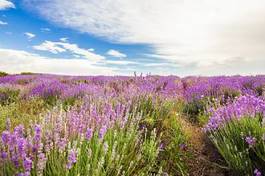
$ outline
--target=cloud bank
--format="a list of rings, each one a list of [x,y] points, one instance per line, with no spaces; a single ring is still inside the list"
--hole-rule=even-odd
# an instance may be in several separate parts
[[[5,0],[0,0],[0,10],[5,10],[11,8],[15,8],[15,6],[11,1]]]
[[[159,0],[100,0],[102,1],[94,0],[47,0],[43,1],[35,0],[23,0],[24,5],[30,10],[36,11],[43,17],[50,21],[59,25],[104,38],[109,41],[124,44],[146,44],[153,48],[152,52],[144,53],[154,60],[163,60],[161,63],[176,65],[176,72],[170,73],[181,73],[181,70],[190,70],[189,74],[197,73],[204,74],[205,68],[210,71],[208,75],[223,73],[231,73],[235,74],[240,73],[264,73],[263,65],[265,57],[265,0],[222,0],[205,0],[201,1],[193,0],[169,0],[165,1]],[[64,47],[66,46],[56,46],[63,49],[56,48],[53,52],[59,52],[63,50],[71,50]],[[228,68],[232,69],[233,67],[237,69],[226,71]],[[237,68],[240,64],[241,68]]]
[[[41,56],[37,54],[27,52],[22,50],[4,49],[0,49],[0,58],[4,58],[6,59],[1,59],[0,70],[5,71],[9,73],[18,73],[27,71],[39,73],[52,73],[69,75],[114,75],[119,73],[114,68],[99,66],[91,64],[88,60],[74,59],[50,58]]]

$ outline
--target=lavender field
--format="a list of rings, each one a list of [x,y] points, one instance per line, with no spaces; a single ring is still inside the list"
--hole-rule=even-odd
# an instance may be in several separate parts
[[[39,175],[69,175],[114,176],[122,175],[126,176],[167,175],[248,175],[261,176],[265,171],[265,129],[264,125],[265,109],[265,76],[197,77],[189,77],[181,78],[174,76],[167,76],[137,75],[129,77],[125,76],[62,76],[26,73],[18,75],[6,75],[2,73],[0,79],[0,130],[1,134],[0,147],[0,175],[34,176]]]
[[[265,15],[265,0],[139,0],[0,0],[0,176],[265,176]]]

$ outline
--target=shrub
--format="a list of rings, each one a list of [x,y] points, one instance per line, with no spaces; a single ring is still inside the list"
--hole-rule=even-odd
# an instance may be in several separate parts
[[[56,108],[50,112],[42,119],[33,116],[28,118],[32,121],[27,124],[22,113],[18,111],[18,105],[7,108],[14,113],[22,114],[21,119],[25,124],[26,130],[20,125],[14,128],[10,128],[2,133],[2,139],[8,139],[13,137],[19,139],[10,143],[5,140],[0,141],[0,151],[3,155],[8,154],[7,158],[0,158],[0,168],[3,175],[15,175],[21,173],[35,175],[122,175],[160,175],[165,174],[176,175],[187,175],[186,167],[184,162],[185,152],[182,147],[185,143],[185,138],[178,123],[174,114],[170,111],[174,104],[170,103],[155,104],[150,99],[145,102],[142,100],[140,109],[129,110],[121,104],[117,104],[112,100],[108,103],[99,101],[97,104],[94,99],[89,100],[84,105],[73,107],[66,112],[61,109]],[[9,150],[13,147],[17,148],[25,143],[29,144],[22,148],[26,153],[21,152],[21,150]],[[11,156],[18,156],[14,161]],[[11,124],[15,122],[11,117]],[[145,111],[144,107],[150,107]],[[36,101],[41,99],[31,99]],[[26,165],[25,162],[31,166]]]
[[[1,132],[7,128],[6,125],[7,119],[9,119],[12,125],[12,127],[11,128],[16,126],[22,123],[25,127],[29,127],[30,122],[33,121],[38,121],[40,113],[45,112],[45,105],[43,100],[36,98],[32,98],[34,99],[21,100],[11,104],[3,106],[4,105],[0,105],[0,132]]]
[[[221,106],[222,105],[225,105],[230,102],[234,100],[235,99],[240,96],[240,91],[238,90],[228,89],[224,89],[223,92],[223,96],[220,101]]]
[[[66,110],[75,105],[75,103],[77,100],[77,98],[71,97],[68,98],[64,100],[63,99],[62,105],[64,110]]]
[[[55,81],[51,82],[43,83],[39,84],[31,90],[30,96],[35,97],[39,97],[43,99],[48,106],[55,106],[60,98],[62,94],[63,90],[65,90],[67,87],[67,85],[63,84],[58,81]]]
[[[259,172],[257,170],[265,172],[264,168],[265,162],[265,129],[264,125],[265,111],[265,102],[263,99],[253,96],[248,95],[240,97],[235,101],[223,107],[220,107],[212,112],[212,115],[208,123],[205,128],[210,138],[216,147],[227,163],[230,169],[238,175],[251,175],[255,172]]]
[[[0,77],[3,77],[8,75],[8,73],[0,71]]]
[[[27,72],[22,72],[19,74],[24,75],[35,75],[37,73]]]
[[[131,114],[125,126],[121,128],[118,123],[111,127],[107,127],[103,126],[94,128],[90,127],[81,131],[77,125],[74,129],[72,125],[66,122],[69,120],[79,119],[77,115],[69,119],[63,115],[56,117],[50,114],[40,125],[36,124],[31,126],[31,130],[24,131],[23,126],[18,126],[12,131],[4,131],[2,134],[2,140],[0,143],[1,156],[8,156],[0,159],[0,167],[3,175],[15,175],[21,173],[35,175],[112,175],[120,175],[124,174],[133,175],[148,175],[152,173],[159,153],[159,139],[155,132],[152,132],[150,137],[141,138],[142,135],[146,136],[144,131],[138,131],[137,114]],[[14,138],[19,139],[9,143],[9,138]],[[21,148],[18,150],[10,150],[15,147]],[[65,126],[61,124],[65,122]],[[18,156],[15,158],[10,156]]]
[[[234,120],[229,122],[222,128],[210,133],[210,138],[222,156],[225,160],[232,172],[238,175],[252,175],[257,168],[260,171],[265,172],[264,168],[265,162],[265,143],[264,139],[265,129],[261,123],[260,117],[256,116],[258,117],[252,118],[245,117],[238,121]]]
[[[209,102],[208,98],[204,98],[202,99],[195,99],[189,102],[186,102],[184,105],[183,111],[188,117],[191,122],[198,122],[198,117],[199,115],[204,113],[207,109],[209,104],[208,100]]]
[[[143,99],[140,99],[137,107],[137,111],[142,113],[143,117],[140,122],[140,128],[145,128],[147,131],[147,135],[152,134],[152,131],[155,130],[157,134],[155,134],[161,138],[159,158],[156,164],[162,168],[164,172],[170,175],[187,175],[187,168],[185,164],[184,160],[187,156],[186,151],[182,150],[182,147],[186,145],[186,139],[183,133],[180,125],[173,110],[179,110],[178,102],[171,101],[165,102],[159,100],[155,101],[151,97]],[[161,169],[158,166],[157,170]]]
[[[9,104],[17,101],[19,97],[19,93],[20,91],[16,89],[13,89],[5,87],[1,88],[0,86],[0,104],[3,105],[7,105]]]
[[[265,84],[263,85],[261,85],[255,88],[255,92],[256,92],[258,96],[265,96]]]

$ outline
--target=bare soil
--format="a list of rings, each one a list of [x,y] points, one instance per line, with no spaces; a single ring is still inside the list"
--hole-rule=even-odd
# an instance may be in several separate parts
[[[189,144],[188,150],[191,154],[191,157],[187,159],[188,169],[189,167],[189,172],[188,172],[190,176],[226,176],[230,175],[225,167],[225,164],[213,145],[206,135],[203,131],[202,128],[195,124],[188,121],[187,118],[179,117],[178,119],[181,125],[184,132],[187,136],[188,140],[188,146]]]

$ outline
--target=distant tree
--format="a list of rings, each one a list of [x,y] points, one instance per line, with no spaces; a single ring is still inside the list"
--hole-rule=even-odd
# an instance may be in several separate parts
[[[3,77],[8,75],[8,73],[1,71],[0,72],[0,77]]]
[[[36,73],[28,72],[21,72],[21,75],[34,75]]]

